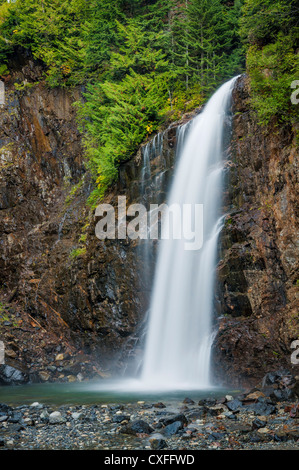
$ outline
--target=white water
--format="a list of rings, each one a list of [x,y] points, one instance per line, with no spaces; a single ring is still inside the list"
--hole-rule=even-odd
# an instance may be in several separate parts
[[[212,323],[213,307],[213,296],[218,236],[222,226],[221,203],[223,168],[222,148],[224,123],[235,78],[221,86],[212,97],[201,114],[193,120],[184,143],[180,143],[181,152],[167,204],[203,204],[204,210],[203,234],[204,240],[203,247],[196,251],[188,251],[184,249],[185,240],[161,240],[150,308],[150,314],[141,380],[138,386],[145,389],[204,389],[212,387],[210,365],[211,347],[213,339]]]

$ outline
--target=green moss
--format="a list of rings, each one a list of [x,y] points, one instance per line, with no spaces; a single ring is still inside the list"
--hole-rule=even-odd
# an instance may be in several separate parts
[[[2,63],[1,65],[0,63],[0,77],[1,77],[5,76],[9,74],[9,69],[8,71],[7,65]]]
[[[14,83],[14,85],[17,91],[22,91],[27,90],[32,88],[38,84],[38,82],[32,83],[25,81],[23,81],[23,82],[19,84],[20,83]]]
[[[0,329],[5,322],[9,322],[13,328],[18,326],[18,324],[13,314],[12,313],[7,311],[7,306],[1,302],[0,303]]]
[[[84,256],[86,253],[86,247],[81,247],[83,248],[77,248],[73,250],[72,251],[70,254],[70,258],[72,259],[76,259],[77,257]]]
[[[69,205],[72,201],[82,186],[84,182],[83,177],[77,184],[73,186],[65,200],[65,205]]]

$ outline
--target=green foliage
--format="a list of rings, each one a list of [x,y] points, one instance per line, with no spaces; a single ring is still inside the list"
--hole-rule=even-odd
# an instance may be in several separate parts
[[[238,34],[238,18],[240,14],[240,0],[227,6],[220,0],[189,0],[178,16],[174,18],[172,31],[173,39],[171,49],[173,68],[181,81],[185,81],[186,89],[195,84],[201,83],[201,89],[208,95],[223,81],[242,71],[243,66],[240,40]]]
[[[290,97],[292,92],[291,83],[298,78],[299,64],[299,55],[298,51],[299,43],[298,12],[298,5],[296,1],[282,0],[246,0],[241,21],[241,33],[247,48],[247,69],[250,77],[251,91],[251,102],[258,115],[261,124],[266,124],[274,117],[278,123],[294,122],[298,117],[298,107],[291,103]]]
[[[71,251],[70,256],[71,259],[75,259],[81,256],[84,256],[86,253],[86,247],[81,247],[83,248],[77,248]]]
[[[132,156],[142,141],[157,130],[167,120],[180,118],[183,113],[201,105],[220,83],[243,70],[243,60],[238,29],[241,0],[230,1],[212,0],[124,0],[17,0],[14,4],[0,0],[0,62],[6,71],[7,64],[16,50],[24,49],[45,64],[45,78],[49,86],[82,86],[85,92],[83,102],[77,103],[78,117],[84,137],[86,156],[97,185],[88,202],[91,207],[95,206],[106,190],[117,177],[119,164]],[[17,84],[19,91],[28,85]]]
[[[2,77],[8,75],[9,72],[6,64],[0,64],[0,77]]]
[[[82,70],[85,51],[81,31],[81,25],[87,13],[87,3],[83,0],[45,0],[41,1],[33,0],[18,0],[4,9],[1,25],[1,9],[0,14],[1,33],[0,34],[2,54],[5,50],[12,53],[14,47],[19,46],[31,50],[34,57],[43,60],[47,66],[47,81],[52,86],[76,83]],[[3,52],[3,41],[5,45]]]
[[[99,197],[103,196],[108,186],[116,179],[118,164],[130,158],[147,135],[157,129],[163,116],[163,112],[167,102],[167,91],[168,75],[166,71],[167,62],[162,51],[154,47],[152,34],[147,32],[135,21],[131,20],[126,27],[118,23],[118,29],[123,38],[122,45],[118,52],[113,53],[111,59],[111,79],[89,86],[86,95],[86,103],[77,103],[79,116],[81,117],[86,137],[84,142],[91,169],[97,175],[98,193]]]
[[[30,89],[35,86],[35,84],[33,83],[31,83],[24,81],[21,83],[14,83],[14,85],[16,89],[16,90],[21,91],[28,89]],[[37,84],[38,83],[37,81],[36,85]]]

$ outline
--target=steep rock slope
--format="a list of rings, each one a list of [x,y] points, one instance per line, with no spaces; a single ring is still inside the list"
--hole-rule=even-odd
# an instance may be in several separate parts
[[[299,332],[298,265],[299,261],[298,230],[298,192],[298,142],[296,138],[296,129],[277,126],[273,123],[266,128],[259,126],[249,106],[249,86],[248,81],[244,76],[238,79],[233,95],[233,129],[229,165],[226,200],[227,217],[221,239],[220,260],[218,267],[218,309],[220,313],[220,329],[215,345],[215,363],[219,364],[218,373],[236,382],[255,379],[267,370],[284,365],[289,368],[295,367],[291,362],[291,343],[298,338]]]
[[[153,258],[148,260],[149,266],[144,266],[142,248],[134,240],[98,240],[94,233],[97,219],[86,203],[93,188],[90,176],[83,165],[81,138],[77,129],[73,103],[81,98],[81,90],[48,89],[42,82],[43,69],[31,60],[17,65],[6,83],[6,101],[0,112],[1,127],[0,136],[1,169],[0,178],[0,214],[1,242],[0,246],[1,298],[0,339],[4,341],[6,349],[6,362],[19,368],[25,366],[31,380],[75,380],[79,372],[82,377],[103,376],[116,366],[119,374],[125,370],[125,359],[137,343],[148,303]],[[168,129],[163,142],[163,156],[151,156],[150,171],[145,174],[142,147],[133,160],[121,166],[119,182],[102,203],[112,203],[117,209],[118,195],[126,195],[128,202],[147,202],[149,194],[157,188],[153,183],[153,177],[163,170],[165,183],[158,189],[164,198],[163,187],[168,183],[167,173],[172,170],[175,141],[175,127]],[[148,270],[148,276],[142,276]]]

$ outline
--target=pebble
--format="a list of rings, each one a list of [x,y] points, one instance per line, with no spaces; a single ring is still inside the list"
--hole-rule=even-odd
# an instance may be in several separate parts
[[[49,416],[49,423],[52,424],[60,424],[65,422],[66,421],[63,417],[60,412],[56,411],[53,411]]]
[[[236,399],[227,400],[227,396],[220,400],[205,400],[202,406],[188,399],[188,408],[182,412],[183,400],[164,402],[163,406],[155,407],[153,403],[143,400],[136,403],[80,405],[65,405],[57,407],[37,402],[16,407],[0,404],[0,449],[33,450],[71,450],[94,449],[98,450],[129,449],[166,450],[209,449],[217,450],[226,449],[262,450],[271,449],[298,449],[299,435],[299,419],[290,417],[290,410],[295,403],[276,403],[274,413],[256,415],[256,410]],[[270,403],[257,401],[258,406],[266,410]],[[224,411],[230,402],[234,411]],[[259,395],[258,400],[265,398]]]

